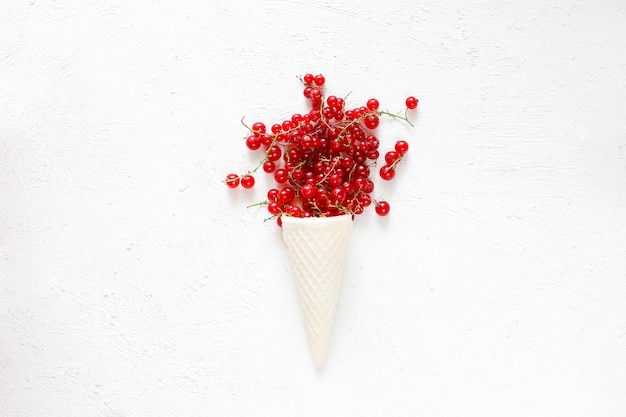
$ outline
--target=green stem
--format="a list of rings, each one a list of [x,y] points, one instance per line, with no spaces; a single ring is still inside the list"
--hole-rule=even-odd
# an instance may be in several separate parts
[[[270,203],[267,201],[260,201],[262,202],[255,203],[247,206],[246,208],[250,208],[258,206],[266,205]]]
[[[413,123],[408,119],[407,115],[407,111],[405,111],[405,115],[403,116],[386,111],[377,111],[378,116],[379,115],[384,115],[399,119],[404,121],[410,125],[412,127],[414,127]]]

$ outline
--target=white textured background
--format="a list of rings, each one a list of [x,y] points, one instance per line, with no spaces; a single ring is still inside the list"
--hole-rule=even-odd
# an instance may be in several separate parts
[[[531,1],[522,6],[503,1],[416,2],[411,0],[259,1],[2,1],[0,5],[0,417],[321,416],[499,416],[626,417],[626,11],[622,1]],[[391,216],[380,220],[371,210],[357,219],[326,368],[318,372],[311,366],[293,282],[278,227],[264,222],[265,212],[244,207],[264,198],[265,181],[252,193],[227,190],[221,181],[227,172],[249,169],[256,161],[245,149],[240,119],[272,123],[306,109],[297,75],[323,72],[330,90],[356,105],[375,95],[388,110],[401,110],[405,96],[413,93],[421,100],[415,130],[387,119],[379,131],[383,147],[404,136],[412,146],[393,184],[380,185],[375,195],[392,201]]]

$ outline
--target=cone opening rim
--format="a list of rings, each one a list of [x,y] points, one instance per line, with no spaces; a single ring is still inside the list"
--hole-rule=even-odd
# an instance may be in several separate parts
[[[343,223],[352,223],[353,221],[352,216],[345,214],[347,215],[341,215],[329,217],[306,217],[302,218],[289,216],[282,216],[282,224],[285,225],[285,223],[299,224],[320,224]]]

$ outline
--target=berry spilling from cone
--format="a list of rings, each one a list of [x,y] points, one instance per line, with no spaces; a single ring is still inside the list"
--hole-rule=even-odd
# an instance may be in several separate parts
[[[381,154],[379,140],[375,133],[382,117],[398,118],[412,126],[408,113],[417,109],[418,101],[414,96],[406,97],[404,114],[396,114],[379,109],[379,101],[375,98],[368,99],[364,106],[348,108],[344,98],[326,94],[326,81],[323,75],[306,74],[301,79],[304,86],[303,93],[310,106],[308,113],[297,113],[279,123],[275,123],[268,129],[264,123],[257,122],[249,126],[242,122],[249,132],[244,143],[250,151],[260,152],[262,156],[256,167],[242,175],[231,173],[226,176],[225,183],[229,188],[252,188],[255,184],[254,174],[260,169],[273,178],[276,184],[267,192],[267,200],[253,205],[266,205],[271,216],[281,225],[281,216],[306,217],[328,217],[348,214],[353,216],[363,213],[366,207],[374,204],[376,213],[385,217],[390,211],[390,204],[383,200],[376,200],[371,197],[375,187],[372,178],[372,172],[377,172],[382,180],[389,181],[395,178],[397,167],[410,149],[406,140],[397,140],[394,147],[384,153],[384,165],[374,170]]]

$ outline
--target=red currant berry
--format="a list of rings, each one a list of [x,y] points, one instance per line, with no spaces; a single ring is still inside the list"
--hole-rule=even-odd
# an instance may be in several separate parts
[[[313,82],[314,80],[315,85],[320,86],[320,87],[324,85],[325,81],[325,79],[323,75],[319,74],[315,76]]]
[[[271,188],[273,189],[268,190],[267,196],[269,201],[272,202],[278,201],[278,198],[279,190],[275,188]]]
[[[398,152],[394,151],[388,151],[385,155],[385,160],[386,164],[391,166],[392,165],[398,161],[398,160],[401,156]]]
[[[287,204],[291,202],[294,198],[295,196],[295,192],[293,188],[288,186],[279,191],[278,200],[280,203]]]
[[[275,169],[274,175],[275,181],[280,184],[286,183],[288,179],[288,172],[286,169],[280,168],[276,170]]]
[[[264,134],[266,131],[266,126],[261,122],[257,122],[252,125],[252,131],[255,133],[260,134]]]
[[[379,107],[379,102],[377,99],[373,98],[372,98],[368,100],[366,105],[368,110],[372,111],[376,111]]]
[[[290,216],[299,218],[302,217],[302,210],[299,206],[293,205],[290,204],[285,207],[285,212]]]
[[[416,109],[418,105],[418,99],[412,96],[409,96],[406,100],[405,104],[408,109]]]
[[[384,166],[379,170],[380,177],[384,180],[388,181],[392,180],[395,176],[395,169],[387,165]]]
[[[384,201],[378,201],[376,204],[375,209],[376,213],[380,216],[384,216],[388,215],[390,210],[390,206],[388,202]]]
[[[273,161],[277,161],[282,156],[282,152],[280,147],[277,145],[273,145],[267,152],[267,156],[268,160]]]
[[[334,204],[339,204],[343,203],[347,196],[347,194],[346,190],[342,187],[336,187],[331,190],[330,196],[331,200]]]
[[[283,121],[281,126],[284,132],[287,132],[294,128],[293,123],[292,124],[291,120],[286,120],[284,121]]]
[[[300,192],[300,196],[304,199],[308,199],[313,198],[316,194],[316,190],[314,185],[312,184],[306,184],[301,187]]]
[[[251,150],[256,150],[260,148],[261,144],[261,139],[257,136],[255,135],[251,135],[247,137],[246,142],[246,146]]]
[[[238,175],[233,173],[226,175],[226,181],[225,179],[226,185],[230,188],[235,188],[239,185],[240,181],[240,179]]]
[[[320,103],[323,96],[323,95],[322,91],[318,88],[313,88],[311,91],[311,99],[315,105]]]
[[[303,75],[303,82],[306,84],[310,85],[314,81],[314,77],[313,74],[308,74],[310,73]]]
[[[303,180],[305,176],[305,172],[304,171],[302,168],[296,168],[291,171],[291,176],[294,181],[298,181]]]
[[[268,204],[268,210],[270,214],[275,215],[279,214],[281,211],[281,205],[277,202],[273,201]]]
[[[367,158],[374,161],[374,160],[378,159],[379,155],[379,151],[377,150],[368,150],[366,154]]]
[[[274,161],[268,160],[263,163],[263,168],[264,172],[269,173],[271,173],[275,171],[276,166]]]
[[[369,129],[375,129],[378,127],[379,123],[379,118],[377,115],[373,114],[365,117],[364,122],[365,126]]]
[[[374,135],[370,135],[365,138],[364,142],[367,146],[369,150],[375,150],[379,148],[379,140]]]
[[[253,176],[249,174],[245,175],[241,178],[241,186],[244,188],[249,189],[253,187],[255,183],[255,180]]]
[[[297,113],[295,114],[293,114],[291,119],[293,124],[296,126],[298,126],[303,120],[302,115]]]
[[[403,155],[407,153],[409,148],[409,146],[407,142],[403,140],[398,140],[395,145],[395,149],[398,154]]]

